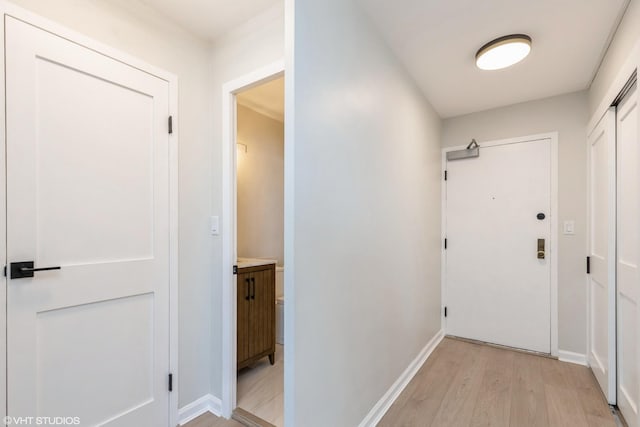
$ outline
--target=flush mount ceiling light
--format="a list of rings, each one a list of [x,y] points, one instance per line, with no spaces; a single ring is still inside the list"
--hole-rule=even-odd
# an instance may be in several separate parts
[[[496,70],[508,67],[522,61],[530,53],[532,38],[523,34],[514,34],[501,37],[491,41],[478,50],[476,54],[476,63],[477,67],[483,70]]]

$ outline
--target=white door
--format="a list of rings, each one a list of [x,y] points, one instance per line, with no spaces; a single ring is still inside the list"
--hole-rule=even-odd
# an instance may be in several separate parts
[[[589,174],[589,257],[590,262],[589,287],[589,339],[588,360],[593,372],[609,402],[615,405],[615,357],[609,356],[609,348],[615,348],[615,201],[615,120],[615,108],[611,108],[588,137]]]
[[[447,162],[446,201],[446,279],[447,333],[451,335],[546,353],[551,351],[550,313],[551,285],[550,279],[551,269],[551,140],[543,139],[534,141],[480,147],[480,157]],[[538,258],[539,238],[544,252],[544,259]]]
[[[640,418],[638,413],[640,401],[640,384],[639,380],[640,364],[640,354],[638,347],[640,338],[638,324],[640,320],[639,310],[640,304],[640,275],[638,271],[640,232],[638,225],[640,218],[639,200],[640,190],[639,132],[637,87],[634,87],[617,107],[617,115],[617,256],[617,371],[618,375],[617,404],[628,424],[635,427],[640,426]]]
[[[156,77],[26,23],[7,17],[6,28],[8,263],[34,261],[36,268],[60,266],[60,270],[36,272],[33,276],[8,280],[8,416],[79,417],[81,425],[138,426],[167,426],[169,410],[168,378],[169,360],[169,280],[168,83]],[[12,275],[21,274],[15,266]]]

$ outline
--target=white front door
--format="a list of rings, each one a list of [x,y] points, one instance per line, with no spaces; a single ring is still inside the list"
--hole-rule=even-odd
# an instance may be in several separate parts
[[[617,368],[618,375],[617,404],[629,426],[640,427],[639,407],[640,403],[640,353],[638,348],[640,339],[638,324],[640,320],[640,276],[638,268],[640,237],[640,228],[637,224],[640,220],[640,165],[638,105],[637,85],[626,96],[617,108],[617,270]]]
[[[8,416],[79,417],[80,425],[139,426],[167,426],[169,410],[169,257],[168,82],[14,18],[6,17],[7,159],[8,300],[7,304]],[[61,269],[33,273],[33,277],[9,278],[29,274],[29,264],[13,264],[31,261],[36,268],[57,267]]]
[[[551,139],[542,139],[533,141],[481,146],[480,157],[447,162],[446,201],[446,279],[447,333],[451,335],[546,353],[551,353],[551,267],[551,180]],[[539,243],[542,254],[538,256]]]
[[[589,174],[589,263],[590,267],[588,296],[590,309],[588,327],[589,339],[588,362],[609,403],[615,404],[615,357],[609,354],[609,349],[615,348],[615,237],[616,233],[615,220],[615,164],[616,160],[615,149],[615,108],[611,108],[605,115],[588,138]]]

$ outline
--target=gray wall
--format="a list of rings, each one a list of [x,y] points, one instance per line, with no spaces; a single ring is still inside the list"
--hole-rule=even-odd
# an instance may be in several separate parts
[[[586,91],[570,94],[500,108],[444,120],[442,146],[447,147],[467,144],[473,137],[479,142],[558,131],[559,137],[559,257],[558,273],[559,349],[584,354],[586,353],[586,280],[585,267],[586,245],[586,150],[587,100]],[[569,236],[562,234],[562,222],[571,219],[576,221],[575,235]]]
[[[295,145],[294,262],[295,341],[293,350],[295,373],[285,364],[293,388],[288,408],[288,425],[350,427],[359,423],[440,328],[440,119],[353,0],[297,0],[295,4],[294,91],[295,137],[286,141]]]

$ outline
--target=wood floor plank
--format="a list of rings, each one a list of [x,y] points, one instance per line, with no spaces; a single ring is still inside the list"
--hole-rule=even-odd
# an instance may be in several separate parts
[[[475,427],[496,426],[501,427],[505,427],[509,426],[510,420],[511,402],[512,396],[511,391],[514,372],[514,362],[515,352],[511,351],[507,351],[495,348],[487,348],[486,355],[487,361],[485,366],[485,370],[480,388],[483,391],[477,397],[470,426]]]
[[[515,353],[514,358],[514,375],[512,388],[510,421],[509,425],[512,427],[543,427],[549,425],[547,409],[545,398],[544,385],[542,377],[539,357],[521,353]]]
[[[449,376],[458,369],[462,358],[458,348],[459,344],[452,340],[445,339],[426,362],[403,392],[377,426],[386,427],[413,426],[419,425],[426,426],[426,420],[432,420],[441,405],[442,400],[450,385]]]
[[[483,376],[487,360],[487,355],[490,348],[485,346],[475,346],[470,348],[464,355],[464,359],[458,371],[451,380],[451,384],[434,419],[430,425],[436,427],[465,426],[470,425],[477,396],[480,391]]]
[[[600,389],[596,379],[590,369],[586,367],[573,364],[564,364],[563,367],[567,373],[567,377],[570,381],[570,385],[574,388],[577,394],[583,410],[585,413],[590,427],[615,427],[615,422],[611,416],[611,412],[604,396]]]
[[[383,427],[468,427],[475,426],[544,427],[615,427],[615,421],[590,371],[586,368],[561,362],[548,358],[446,338],[434,352],[379,423]]]
[[[210,413],[206,413],[193,420],[183,426],[184,427],[243,427],[243,425],[234,420],[227,420],[223,418],[214,415]]]

